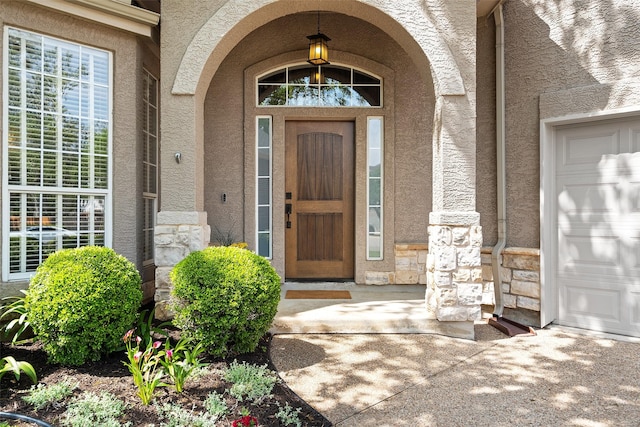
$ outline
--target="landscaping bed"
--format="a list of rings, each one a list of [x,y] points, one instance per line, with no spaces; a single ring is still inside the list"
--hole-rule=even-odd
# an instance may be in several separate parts
[[[19,413],[46,421],[52,425],[61,426],[68,403],[88,392],[96,394],[108,392],[126,405],[123,414],[119,419],[121,425],[140,427],[179,425],[171,423],[158,412],[158,407],[169,403],[197,415],[206,412],[203,405],[208,396],[214,391],[223,396],[228,412],[214,423],[205,425],[230,427],[234,420],[240,419],[243,409],[258,420],[259,426],[284,426],[297,424],[285,423],[276,414],[288,405],[291,409],[290,413],[296,412],[301,426],[318,427],[332,424],[291,391],[283,381],[279,380],[269,395],[258,401],[243,400],[239,401],[229,393],[232,384],[225,380],[223,373],[235,360],[255,366],[264,366],[275,371],[269,357],[270,335],[265,335],[254,352],[226,358],[203,358],[208,365],[202,373],[187,380],[183,393],[178,393],[171,387],[157,388],[151,405],[143,405],[136,392],[132,377],[124,363],[127,359],[124,351],[114,353],[100,361],[87,363],[79,367],[65,367],[46,363],[47,357],[40,344],[13,346],[2,344],[0,357],[11,356],[18,360],[30,362],[37,372],[39,384],[50,385],[67,381],[78,384],[72,395],[59,404],[53,404],[37,411],[23,400],[32,385],[26,375],[22,375],[20,381],[16,382],[11,373],[5,375],[0,384],[0,411]],[[9,425],[34,426],[29,424],[10,421]]]

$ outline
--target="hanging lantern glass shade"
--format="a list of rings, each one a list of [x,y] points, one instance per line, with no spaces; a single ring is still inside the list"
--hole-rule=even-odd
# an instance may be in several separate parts
[[[310,40],[309,45],[309,52],[308,63],[315,65],[322,65],[329,64],[328,57],[328,49],[327,42],[332,39],[321,33],[314,35],[306,36]]]

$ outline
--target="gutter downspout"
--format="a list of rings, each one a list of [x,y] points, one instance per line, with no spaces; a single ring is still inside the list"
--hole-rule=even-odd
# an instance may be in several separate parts
[[[497,171],[497,212],[498,240],[492,251],[492,272],[493,276],[495,301],[494,316],[502,317],[504,306],[500,267],[502,263],[502,252],[506,245],[507,228],[506,223],[506,195],[505,120],[505,75],[504,52],[504,22],[502,1],[491,11],[494,16],[496,31],[496,143]]]

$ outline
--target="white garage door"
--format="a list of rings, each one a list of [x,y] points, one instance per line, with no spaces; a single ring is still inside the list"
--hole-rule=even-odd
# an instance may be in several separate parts
[[[557,262],[555,268],[555,278],[559,295],[559,324],[640,337],[640,118],[602,122],[558,127],[556,135],[556,190]]]

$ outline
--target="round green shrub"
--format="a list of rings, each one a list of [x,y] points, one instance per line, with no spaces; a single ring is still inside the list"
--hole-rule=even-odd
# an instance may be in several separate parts
[[[244,353],[254,351],[260,339],[268,330],[275,316],[280,298],[280,278],[268,261],[264,258],[248,250],[235,247],[209,247],[201,251],[192,252],[175,266],[170,275],[173,284],[171,310],[175,313],[174,325],[182,329],[185,336],[203,344],[208,352],[215,356],[225,356],[230,353]]]
[[[133,263],[109,248],[90,246],[81,248],[61,250],[50,255],[38,268],[30,283],[25,302],[28,318],[37,338],[42,342],[50,362],[66,365],[80,365],[86,362],[99,360],[103,355],[122,347],[122,336],[135,322],[142,298],[141,278]]]

